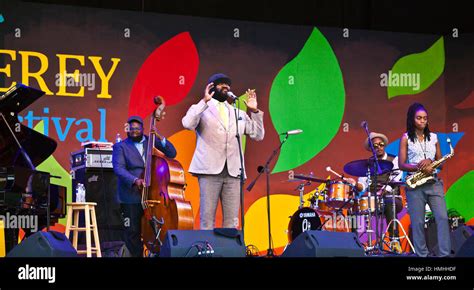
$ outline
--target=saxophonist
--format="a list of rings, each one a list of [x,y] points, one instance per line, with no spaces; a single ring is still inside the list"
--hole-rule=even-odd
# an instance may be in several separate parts
[[[408,172],[408,176],[420,171],[428,175],[434,175],[434,181],[430,183],[426,183],[412,189],[407,186],[406,195],[408,206],[408,211],[410,216],[415,250],[417,255],[421,257],[427,257],[429,253],[426,243],[424,231],[425,207],[428,203],[434,215],[437,227],[438,243],[439,249],[438,256],[445,257],[450,255],[451,245],[447,208],[444,194],[443,181],[437,176],[437,172],[433,165],[433,161],[441,159],[441,152],[439,142],[436,134],[430,132],[428,124],[428,112],[422,104],[418,103],[414,103],[409,108],[407,113],[406,126],[407,131],[401,138],[399,150],[399,168],[404,171]]]

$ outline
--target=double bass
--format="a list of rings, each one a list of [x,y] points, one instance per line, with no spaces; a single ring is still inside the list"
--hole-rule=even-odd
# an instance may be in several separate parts
[[[164,115],[165,102],[161,96],[154,97],[154,103],[158,106],[151,115],[149,140],[147,146],[147,150],[144,175],[144,181],[145,185],[142,190],[142,197],[141,202],[144,212],[141,223],[142,237],[145,247],[150,253],[155,254],[159,252],[167,231],[171,229],[188,230],[192,230],[194,223],[193,211],[190,202],[185,200],[185,196],[184,192],[186,187],[184,169],[178,161],[167,157],[154,146],[156,138],[159,137],[155,127],[156,123],[162,119]]]

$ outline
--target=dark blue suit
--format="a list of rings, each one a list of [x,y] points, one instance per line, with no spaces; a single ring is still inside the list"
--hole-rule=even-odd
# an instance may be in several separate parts
[[[118,178],[118,185],[117,187],[118,199],[120,203],[134,204],[141,203],[141,191],[134,185],[134,181],[136,178],[140,178],[144,171],[145,165],[143,159],[135,145],[131,139],[128,138],[123,141],[115,144],[113,147],[113,159],[112,159],[114,171]],[[177,155],[176,150],[172,143],[166,140],[166,145],[164,148],[159,139],[155,143],[155,147],[162,152],[169,158],[173,158]],[[145,136],[146,140],[143,144],[145,157],[147,152],[148,136]]]
[[[141,192],[134,183],[135,179],[140,178],[144,171],[145,167],[143,159],[135,145],[131,139],[128,138],[123,141],[115,144],[113,147],[113,169],[118,178],[117,193],[124,219],[125,236],[124,238],[126,245],[133,257],[142,257],[143,245],[141,241],[141,220],[143,215],[143,211],[141,203]],[[176,150],[171,142],[167,140],[165,147],[158,139],[154,146],[168,157],[173,159],[176,155]],[[145,157],[147,152],[148,137],[146,135],[143,144]]]

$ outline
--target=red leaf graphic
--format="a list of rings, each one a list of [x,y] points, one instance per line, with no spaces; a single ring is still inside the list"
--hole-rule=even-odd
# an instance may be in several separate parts
[[[156,106],[153,102],[153,97],[160,94],[165,100],[167,105],[172,105],[178,103],[184,99],[189,92],[196,78],[199,65],[199,58],[197,50],[189,32],[183,32],[170,39],[154,50],[145,61],[139,70],[132,88],[129,104],[129,115],[138,115],[144,118],[150,114]]]

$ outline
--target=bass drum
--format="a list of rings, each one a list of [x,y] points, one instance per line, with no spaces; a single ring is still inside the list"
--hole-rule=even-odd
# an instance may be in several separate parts
[[[295,212],[291,217],[288,228],[288,239],[290,244],[298,235],[304,232],[310,230],[317,230],[321,225],[321,221],[319,215],[315,209],[308,207],[304,207]]]

